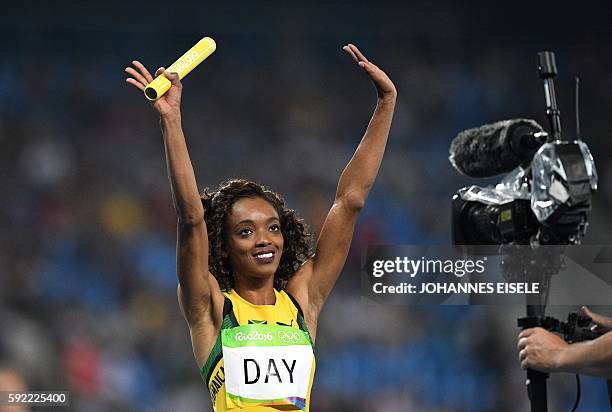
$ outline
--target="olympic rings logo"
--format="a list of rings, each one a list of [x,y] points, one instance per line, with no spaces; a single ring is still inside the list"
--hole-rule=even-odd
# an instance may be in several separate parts
[[[299,332],[297,332],[279,331],[277,335],[280,340],[286,343],[296,343],[300,341],[301,339]]]

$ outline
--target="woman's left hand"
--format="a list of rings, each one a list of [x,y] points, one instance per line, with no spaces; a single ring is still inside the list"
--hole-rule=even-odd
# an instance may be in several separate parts
[[[368,75],[376,88],[379,99],[395,99],[397,95],[397,91],[393,83],[383,70],[368,60],[359,50],[355,45],[349,43],[349,44],[343,47],[343,50],[350,54],[360,67],[362,67]]]

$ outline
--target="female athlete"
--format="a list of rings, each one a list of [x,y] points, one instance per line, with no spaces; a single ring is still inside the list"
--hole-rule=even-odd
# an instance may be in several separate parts
[[[152,104],[160,116],[171,189],[177,217],[177,268],[179,305],[189,327],[194,355],[209,390],[215,411],[240,410],[254,411],[309,410],[311,389],[315,366],[313,349],[319,314],[345,263],[358,215],[376,178],[388,138],[397,96],[396,88],[386,74],[362,54],[354,44],[342,47],[371,79],[377,91],[377,105],[363,138],[340,177],[334,201],[323,225],[313,255],[309,248],[309,236],[303,223],[277,194],[251,181],[236,178],[222,183],[217,190],[200,195],[182,129],[180,105],[182,86],[177,74],[166,72],[161,67],[155,74],[167,76],[172,85],[168,92]],[[125,70],[130,76],[126,81],[142,91],[154,78],[138,60]]]

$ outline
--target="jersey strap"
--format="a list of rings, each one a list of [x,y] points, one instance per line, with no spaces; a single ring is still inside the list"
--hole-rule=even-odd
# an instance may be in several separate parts
[[[217,338],[212,350],[205,364],[201,370],[201,375],[207,385],[210,380],[212,373],[214,370],[217,363],[221,360],[223,355],[222,350],[221,333]],[[230,299],[224,296],[223,319],[221,330],[239,326],[238,322],[233,311],[233,305]]]

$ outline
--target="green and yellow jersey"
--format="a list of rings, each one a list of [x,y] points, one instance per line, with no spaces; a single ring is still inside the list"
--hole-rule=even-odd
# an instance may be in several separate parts
[[[315,369],[313,346],[301,309],[295,299],[284,291],[274,290],[276,299],[274,305],[255,305],[247,301],[232,290],[228,293],[224,293],[225,299],[221,332],[202,370],[201,374],[208,387],[215,412],[234,411],[238,410],[255,412],[300,410],[309,411],[311,390]]]

